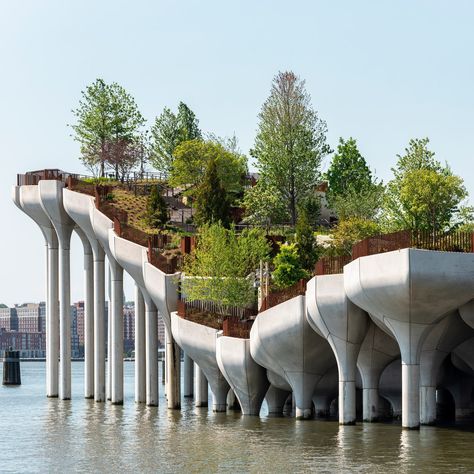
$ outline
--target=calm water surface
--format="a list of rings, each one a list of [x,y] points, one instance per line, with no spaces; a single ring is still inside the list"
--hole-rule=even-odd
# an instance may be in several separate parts
[[[419,432],[403,431],[399,425],[381,424],[361,424],[349,427],[339,427],[337,422],[299,421],[288,418],[244,417],[239,414],[214,414],[207,409],[195,408],[190,400],[185,401],[181,411],[166,410],[161,383],[160,407],[152,408],[135,405],[133,398],[133,363],[125,362],[125,406],[96,403],[82,398],[83,363],[72,363],[73,401],[48,400],[44,395],[45,365],[39,362],[23,362],[22,367],[22,387],[0,387],[0,472],[232,472],[286,472],[431,472],[474,472],[474,432],[451,428],[422,428]]]

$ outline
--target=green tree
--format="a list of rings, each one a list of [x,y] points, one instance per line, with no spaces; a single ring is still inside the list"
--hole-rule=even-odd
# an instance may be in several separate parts
[[[182,143],[189,140],[199,140],[202,138],[197,119],[191,109],[181,101],[178,107],[178,113],[174,114],[169,108],[165,107],[159,117],[156,118],[154,124],[151,129],[152,143],[150,160],[155,169],[166,174],[171,172],[174,159],[174,152],[177,146]]]
[[[381,230],[379,225],[375,222],[371,220],[359,217],[351,217],[347,219],[340,221],[332,234],[332,244],[328,253],[339,255],[350,255],[354,244],[366,238],[379,234]]]
[[[357,190],[350,187],[346,190],[344,194],[333,195],[331,198],[331,207],[335,212],[339,219],[343,220],[354,217],[371,220],[377,220],[383,203],[385,188],[382,183],[373,183],[360,188]]]
[[[244,222],[263,227],[269,228],[272,223],[288,222],[288,210],[286,204],[280,197],[278,192],[274,189],[270,187],[263,180],[258,180],[255,186],[250,187],[245,191],[243,203],[245,213]]]
[[[352,217],[358,217],[372,219],[376,216],[381,206],[384,187],[374,179],[365,159],[361,154],[357,146],[356,140],[351,137],[347,140],[340,138],[337,151],[326,174],[328,182],[328,190],[327,197],[329,206],[334,210],[339,218],[343,220]]]
[[[279,252],[275,257],[273,261],[275,268],[272,275],[274,284],[278,288],[284,288],[292,285],[301,279],[309,276],[307,272],[302,268],[301,261],[298,254],[297,244],[293,243],[291,244],[282,244]]]
[[[189,300],[203,300],[212,301],[219,305],[223,310],[228,306],[245,307],[255,303],[256,297],[253,285],[253,278],[249,278],[249,274],[253,271],[260,261],[268,258],[270,249],[263,233],[254,231],[243,233],[239,236],[233,228],[227,230],[220,224],[204,225],[199,230],[199,236],[195,250],[185,261],[184,268],[184,278],[182,282],[182,290]]]
[[[177,120],[180,136],[179,142],[181,143],[185,141],[202,139],[202,134],[199,128],[199,122],[194,112],[184,103],[180,102],[178,106]]]
[[[168,209],[165,201],[162,195],[162,190],[160,186],[157,185],[152,187],[150,194],[147,201],[146,222],[150,227],[159,229],[163,227],[167,224],[169,220]]]
[[[174,160],[169,182],[173,186],[187,188],[187,194],[193,196],[202,182],[207,169],[210,162],[214,161],[216,166],[218,176],[222,185],[229,197],[231,201],[242,191],[242,187],[243,179],[246,173],[246,161],[245,156],[233,153],[225,149],[221,144],[209,141],[195,140],[191,140],[182,143],[174,150]]]
[[[307,211],[304,210],[299,212],[296,228],[295,242],[302,268],[310,272],[314,271],[314,266],[318,256],[317,247],[315,238],[312,227],[309,221]]]
[[[228,226],[229,222],[230,206],[227,194],[218,175],[217,165],[215,159],[212,159],[208,162],[206,171],[203,180],[197,188],[195,204],[196,213],[195,214],[195,222],[199,225],[209,224],[221,222],[223,226]]]
[[[435,154],[427,148],[429,141],[427,138],[419,140],[411,140],[403,156],[398,156],[397,166],[393,169],[394,179],[388,183],[384,204],[383,222],[388,230],[398,230],[405,229],[434,231],[447,230],[459,223],[458,216],[462,208],[461,203],[468,195],[461,178],[453,174],[448,165],[444,166],[434,158]]]
[[[145,121],[138,108],[132,96],[122,87],[117,83],[107,84],[103,79],[96,79],[96,81],[87,87],[82,93],[82,98],[77,109],[72,111],[77,120],[75,124],[71,126],[74,132],[74,139],[80,143],[81,159],[85,166],[95,174],[105,175],[105,167],[111,165],[116,171],[120,159],[113,153],[124,143],[134,142],[139,137],[139,132]]]
[[[256,158],[256,166],[260,174],[260,179],[266,183],[266,188],[275,190],[282,201],[286,204],[292,224],[296,224],[298,203],[313,192],[320,176],[319,170],[322,157],[330,151],[326,141],[327,126],[325,122],[321,120],[311,106],[310,97],[306,90],[304,81],[300,79],[291,71],[278,73],[273,81],[270,95],[264,104],[259,115],[259,124],[254,148],[251,153]]]

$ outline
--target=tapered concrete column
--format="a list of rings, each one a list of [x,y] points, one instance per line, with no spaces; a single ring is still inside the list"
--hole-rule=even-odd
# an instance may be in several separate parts
[[[206,378],[204,374],[198,365],[194,363],[195,374],[194,375],[194,381],[195,389],[194,387],[195,399],[195,407],[208,407],[208,383]]]
[[[330,401],[327,396],[314,396],[313,398],[313,402],[315,409],[315,417],[318,418],[328,418],[330,414]]]
[[[86,236],[80,229],[76,229],[79,235],[83,244],[84,252],[84,339],[84,395],[86,399],[90,399],[94,397],[94,267],[92,249]]]
[[[184,372],[183,377],[183,397],[192,397],[193,395],[194,375],[194,371],[193,362],[191,358],[184,352],[183,368]]]
[[[94,346],[94,400],[97,402],[104,402],[106,398],[105,355],[105,324],[106,320],[105,309],[105,255],[103,249],[97,244],[94,254]]]
[[[436,420],[436,387],[430,386],[420,386],[420,424],[427,425],[434,424]]]
[[[111,279],[110,258],[108,258],[109,262],[108,269],[108,302],[109,300],[107,319],[107,370],[106,391],[106,395],[107,401],[111,401],[112,391],[112,325],[113,327],[112,318],[112,300],[111,283]]]
[[[368,315],[347,298],[344,288],[344,275],[318,275],[308,282],[306,299],[307,303],[307,315],[309,324],[319,334],[327,339],[333,350],[338,364],[339,380],[339,424],[355,424],[356,419],[355,382],[357,360],[360,348],[366,334],[368,323]]]
[[[112,404],[123,404],[123,271],[122,267],[115,262],[111,263],[111,305],[112,303],[111,320],[112,327],[111,334],[111,343],[112,347],[111,362],[111,380],[112,384],[111,397]]]
[[[409,249],[395,251],[359,258],[344,267],[344,282],[347,295],[358,306],[364,309],[380,322],[388,327],[399,344],[402,362],[402,426],[408,428],[418,428],[420,423],[419,389],[420,385],[420,355],[426,337],[433,328],[446,314],[462,305],[474,295],[474,255],[468,253],[444,252]]]
[[[360,349],[357,364],[362,379],[363,399],[363,418],[364,422],[376,422],[378,418],[379,408],[379,383],[380,377],[386,366],[399,357],[400,352],[397,342],[386,332],[390,332],[387,327],[384,331],[372,321],[371,321],[367,329],[365,337]]]
[[[69,243],[62,241],[59,257],[59,279],[60,301],[60,393],[61,400],[69,400],[71,397],[71,316],[70,293],[70,252]]]
[[[146,402],[146,363],[145,359],[146,355],[145,318],[145,304],[141,289],[136,284],[135,289],[135,402],[140,403]]]
[[[423,345],[420,360],[420,424],[429,425],[436,423],[436,389],[439,369],[446,357],[458,346],[474,334],[474,330],[465,323],[458,313],[465,314],[472,305],[469,304],[451,313],[438,323],[428,335]]]
[[[407,364],[402,361],[402,426],[406,428],[418,428],[420,423],[420,406],[419,391],[420,369],[419,364]]]
[[[59,245],[59,283],[60,305],[60,381],[59,394],[60,398],[66,400],[71,398],[71,342],[70,338],[71,334],[70,301],[70,241],[72,232],[74,228],[74,223],[65,210],[63,206],[63,195],[62,191],[64,186],[62,182],[55,180],[41,180],[38,185],[39,196],[43,210],[50,220],[57,234]]]
[[[47,359],[46,363],[47,377],[47,396],[53,398],[59,396],[59,297],[58,274],[58,246],[56,234],[55,233],[51,244],[48,245],[48,285],[48,292],[46,305],[47,321],[46,331]]]
[[[180,369],[181,363],[181,350],[174,340],[170,330],[166,328],[167,337],[166,340],[166,360],[167,382],[166,388],[167,398],[167,404],[169,409],[179,409],[181,406],[181,379],[180,375],[181,371]]]
[[[283,390],[278,388],[273,385],[270,385],[265,396],[268,408],[268,414],[275,416],[282,416],[286,400],[291,393],[290,391]]]
[[[145,299],[145,319],[146,359],[146,404],[149,406],[158,406],[158,349],[157,326],[157,310],[156,306],[150,298]]]

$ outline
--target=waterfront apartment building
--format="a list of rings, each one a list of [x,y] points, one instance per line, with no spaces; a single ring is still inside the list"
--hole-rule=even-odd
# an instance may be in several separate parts
[[[44,332],[45,328],[45,315],[46,311],[44,302],[38,303],[25,303],[21,305],[16,305],[15,307],[18,320],[18,332],[25,333],[35,333]]]
[[[0,305],[0,331],[18,331],[18,320],[16,308],[10,308],[5,305]]]

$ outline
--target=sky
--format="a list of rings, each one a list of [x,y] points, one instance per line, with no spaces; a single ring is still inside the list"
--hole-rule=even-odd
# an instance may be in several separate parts
[[[43,239],[38,226],[12,204],[11,189],[17,174],[35,169],[58,168],[72,172],[84,172],[79,159],[79,147],[71,136],[72,110],[77,106],[82,90],[97,78],[121,84],[134,98],[150,126],[165,106],[176,108],[179,101],[187,103],[199,117],[201,130],[223,136],[237,135],[241,149],[247,153],[253,144],[261,106],[269,93],[272,79],[280,70],[292,70],[304,79],[314,107],[328,126],[328,141],[334,149],[340,137],[354,137],[367,162],[381,179],[388,181],[398,153],[402,153],[411,137],[429,137],[437,158],[450,164],[454,172],[462,176],[470,195],[474,197],[474,175],[472,139],[474,128],[474,28],[474,1],[401,0],[294,0],[285,2],[278,0],[133,0],[69,0],[0,0],[0,138],[2,171],[0,175],[0,252],[1,270],[0,303],[9,304],[45,300],[45,256]],[[83,298],[82,251],[78,237],[72,238],[72,302]],[[127,299],[134,295],[130,278],[124,286]],[[327,169],[329,156],[322,165]]]

